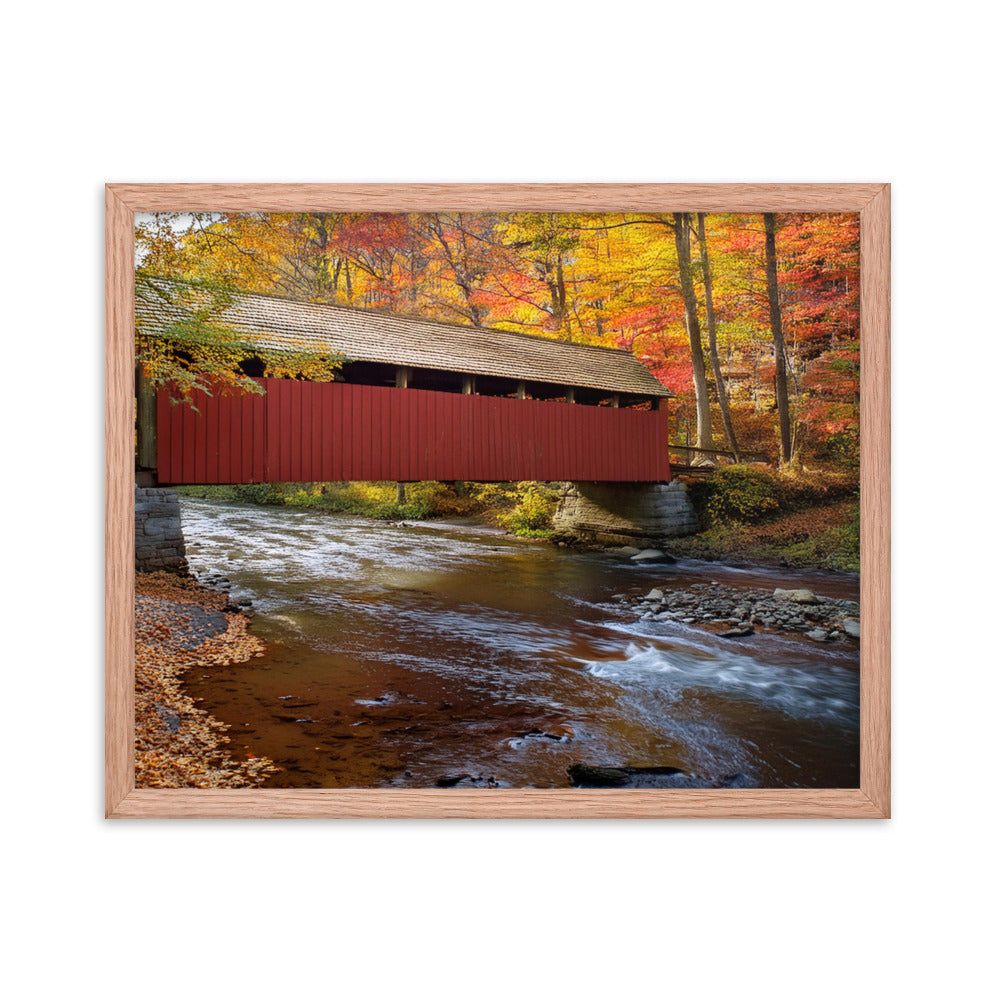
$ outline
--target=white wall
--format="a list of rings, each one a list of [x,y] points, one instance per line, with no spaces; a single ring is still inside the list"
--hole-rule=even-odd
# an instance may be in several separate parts
[[[8,478],[4,752],[8,795],[5,890],[7,977],[23,980],[11,996],[62,997],[96,986],[104,997],[329,995],[791,997],[969,994],[988,969],[985,951],[997,879],[990,802],[997,778],[993,717],[997,691],[994,381],[998,367],[995,292],[996,77],[989,7],[961,0],[935,11],[883,3],[535,4],[225,5],[180,1],[170,4],[18,5],[5,13],[4,114],[4,419]],[[102,818],[102,184],[107,180],[676,180],[891,181],[894,186],[894,818],[891,822],[403,823],[106,823]]]

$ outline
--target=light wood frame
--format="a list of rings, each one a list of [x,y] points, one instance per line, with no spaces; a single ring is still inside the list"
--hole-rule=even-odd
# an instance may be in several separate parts
[[[106,816],[113,817],[460,817],[474,818],[803,817],[886,818],[890,810],[890,185],[873,184],[107,184],[106,188]],[[134,213],[162,211],[459,211],[613,212],[860,212],[861,223],[861,621],[860,787],[856,789],[604,790],[566,789],[306,789],[136,789],[134,782],[134,475],[133,471],[134,273]]]

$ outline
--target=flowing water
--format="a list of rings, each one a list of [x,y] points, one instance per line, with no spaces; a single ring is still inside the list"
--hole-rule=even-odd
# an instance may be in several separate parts
[[[194,574],[220,572],[231,580],[233,600],[252,599],[255,631],[267,644],[267,653],[239,666],[191,670],[186,687],[205,709],[231,726],[233,753],[269,756],[284,769],[267,783],[276,787],[433,786],[439,779],[466,774],[481,783],[518,787],[567,787],[570,763],[675,767],[712,781],[740,772],[761,786],[858,787],[859,650],[855,642],[820,644],[804,638],[763,635],[730,641],[677,622],[642,622],[611,598],[617,594],[643,596],[653,585],[667,590],[713,580],[735,587],[809,586],[822,596],[857,599],[857,578],[832,574],[732,569],[696,561],[641,567],[613,554],[575,552],[508,537],[484,527],[429,522],[399,526],[317,511],[256,507],[183,498],[182,520]]]

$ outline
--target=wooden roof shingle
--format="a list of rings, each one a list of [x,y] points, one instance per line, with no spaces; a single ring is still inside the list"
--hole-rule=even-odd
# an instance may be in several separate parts
[[[610,392],[667,398],[673,395],[630,351],[571,343],[528,334],[438,322],[372,310],[312,303],[253,293],[240,293],[217,319],[252,344],[271,350],[307,351],[343,355],[352,361],[366,361],[595,389]],[[163,337],[188,311],[154,294],[136,294],[136,317],[147,334]]]

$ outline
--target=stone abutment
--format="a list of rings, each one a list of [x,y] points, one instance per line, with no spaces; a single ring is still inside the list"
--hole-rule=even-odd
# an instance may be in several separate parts
[[[583,541],[607,544],[632,544],[638,542],[653,544],[662,539],[693,534],[699,530],[698,520],[684,484],[679,482],[666,484],[602,483],[577,482],[565,484],[553,520],[553,526],[557,534],[571,536]]]
[[[167,488],[135,487],[135,572],[149,572],[164,570],[183,575],[189,573],[181,524],[179,500],[174,490]]]

